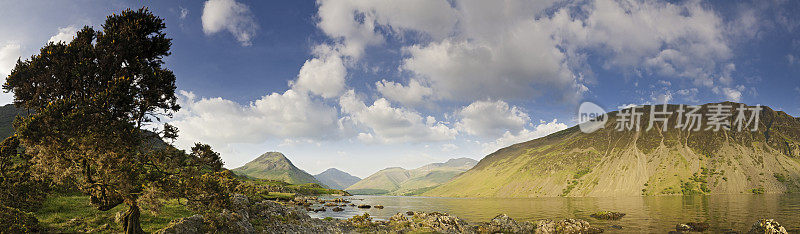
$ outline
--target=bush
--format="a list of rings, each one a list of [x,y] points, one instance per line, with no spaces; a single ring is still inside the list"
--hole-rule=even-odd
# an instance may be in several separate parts
[[[0,233],[33,233],[43,231],[39,225],[38,221],[32,214],[26,213],[18,209],[11,207],[0,205]]]

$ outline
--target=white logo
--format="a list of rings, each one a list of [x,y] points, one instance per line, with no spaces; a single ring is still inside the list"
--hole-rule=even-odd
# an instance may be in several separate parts
[[[578,110],[578,118],[579,126],[580,130],[584,133],[591,133],[601,128],[604,128],[607,120],[607,115],[603,108],[591,102],[582,102]]]

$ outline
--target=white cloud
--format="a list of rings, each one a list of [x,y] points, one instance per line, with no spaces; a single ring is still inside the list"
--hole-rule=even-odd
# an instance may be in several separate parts
[[[324,139],[339,135],[337,111],[333,108],[315,100],[304,94],[291,90],[281,93],[272,93],[246,105],[242,105],[232,101],[221,98],[206,98],[198,99],[192,92],[180,91],[179,97],[182,108],[170,122],[179,128],[180,132],[179,145],[184,146],[200,141],[209,143],[213,146],[224,145],[234,143],[261,143],[270,139]]]
[[[432,95],[432,89],[419,83],[417,80],[410,80],[408,86],[407,86],[391,81],[384,80],[375,83],[377,91],[390,100],[395,101],[407,106],[415,106],[421,104],[425,97]]]
[[[680,96],[685,100],[692,102],[698,102],[699,100],[697,97],[698,92],[699,94],[699,89],[695,88],[691,88],[687,89],[681,89],[675,92],[676,94]]]
[[[258,26],[254,17],[248,6],[233,0],[209,0],[205,2],[201,18],[203,26],[203,30],[206,35],[210,35],[225,30],[231,33],[242,46],[251,46],[252,40],[256,33]]]
[[[48,41],[49,42],[57,43],[59,42],[63,42],[67,44],[72,41],[74,37],[79,29],[77,27],[73,26],[66,26],[68,27],[59,28],[57,34],[51,37]]]
[[[741,100],[742,96],[742,92],[745,91],[745,86],[741,85],[738,86],[734,88],[726,87],[719,88],[721,87],[713,87],[712,92],[716,94],[720,94],[728,101],[738,102]]]
[[[343,61],[339,53],[330,47],[322,45],[315,48],[316,57],[306,61],[300,70],[296,81],[290,83],[293,89],[300,91],[307,91],[325,98],[330,98],[337,97],[344,90],[347,71]]]
[[[533,130],[524,129],[517,134],[513,134],[510,132],[506,132],[499,138],[494,141],[482,144],[482,153],[487,154],[491,153],[497,150],[514,144],[523,142],[546,136],[553,133],[569,128],[566,124],[558,122],[557,118],[552,121],[550,122],[541,121]]]
[[[13,69],[21,55],[20,45],[16,43],[8,43],[0,48],[0,82],[4,83],[8,75],[10,75],[12,69]],[[13,102],[13,94],[11,93],[0,92],[0,105],[4,105]]]
[[[476,101],[458,111],[456,115],[460,117],[460,121],[456,125],[457,129],[471,135],[483,137],[489,137],[494,138],[502,135],[507,132],[511,134],[517,134],[525,129],[525,125],[531,120],[528,115],[515,106],[510,106],[505,101]]]
[[[322,31],[332,38],[340,40],[343,45],[342,51],[344,55],[356,58],[360,57],[366,47],[383,43],[384,37],[377,29],[383,26],[386,31],[402,34],[408,30],[419,31],[437,37],[442,37],[449,34],[456,22],[455,13],[446,0],[407,0],[403,1],[381,0],[318,0],[319,7],[318,11],[319,21],[317,25]]]
[[[179,17],[181,20],[185,19],[188,15],[189,14],[189,10],[183,7],[179,7],[180,9],[180,13]]]
[[[354,123],[356,128],[366,131],[358,134],[358,139],[365,142],[386,143],[415,142],[436,141],[451,140],[455,138],[457,131],[448,127],[445,123],[438,121],[432,116],[423,117],[420,113],[400,107],[392,107],[388,100],[384,98],[377,99],[372,105],[366,105],[363,101],[358,98],[353,90],[348,90],[340,99],[340,105],[343,113],[348,115]]]

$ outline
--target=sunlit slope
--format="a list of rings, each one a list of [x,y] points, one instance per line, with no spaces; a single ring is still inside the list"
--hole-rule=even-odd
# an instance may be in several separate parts
[[[232,170],[234,173],[260,179],[266,179],[283,181],[292,184],[315,183],[322,185],[322,183],[317,180],[311,175],[304,171],[294,166],[291,161],[286,158],[281,152],[268,152],[238,168]]]
[[[582,133],[577,126],[534,140],[506,147],[485,157],[473,168],[450,181],[423,194],[425,196],[486,197],[588,196],[628,196],[674,194],[724,194],[785,193],[800,192],[800,120],[784,113],[766,107],[761,111],[758,131],[701,131],[695,132],[673,128],[677,115],[671,116],[667,132],[660,132],[660,125],[650,131],[644,131],[649,121],[649,108],[643,109],[641,131],[615,131],[617,112],[609,113],[610,118],[604,128],[590,134]],[[669,105],[669,111],[677,109],[676,105]]]
[[[472,167],[478,162],[467,158],[460,158],[458,159],[451,159],[444,163],[435,163],[426,165],[412,170],[408,170],[397,167],[387,168],[377,172],[349,187],[346,191],[356,194],[377,194],[400,195],[415,195],[439,185],[448,181]]]

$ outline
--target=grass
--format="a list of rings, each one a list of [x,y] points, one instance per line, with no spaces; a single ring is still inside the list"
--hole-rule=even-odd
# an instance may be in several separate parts
[[[127,206],[120,205],[108,211],[99,211],[90,204],[88,196],[75,195],[58,196],[54,195],[47,198],[40,210],[34,213],[36,217],[45,228],[59,232],[87,232],[91,231],[110,232],[122,232],[122,226],[114,221],[117,213],[127,211]],[[159,213],[155,215],[148,211],[142,211],[141,216],[141,221],[142,227],[145,232],[153,232],[164,227],[174,219],[191,216],[192,212],[187,209],[176,200],[170,200],[165,202],[163,207]]]

